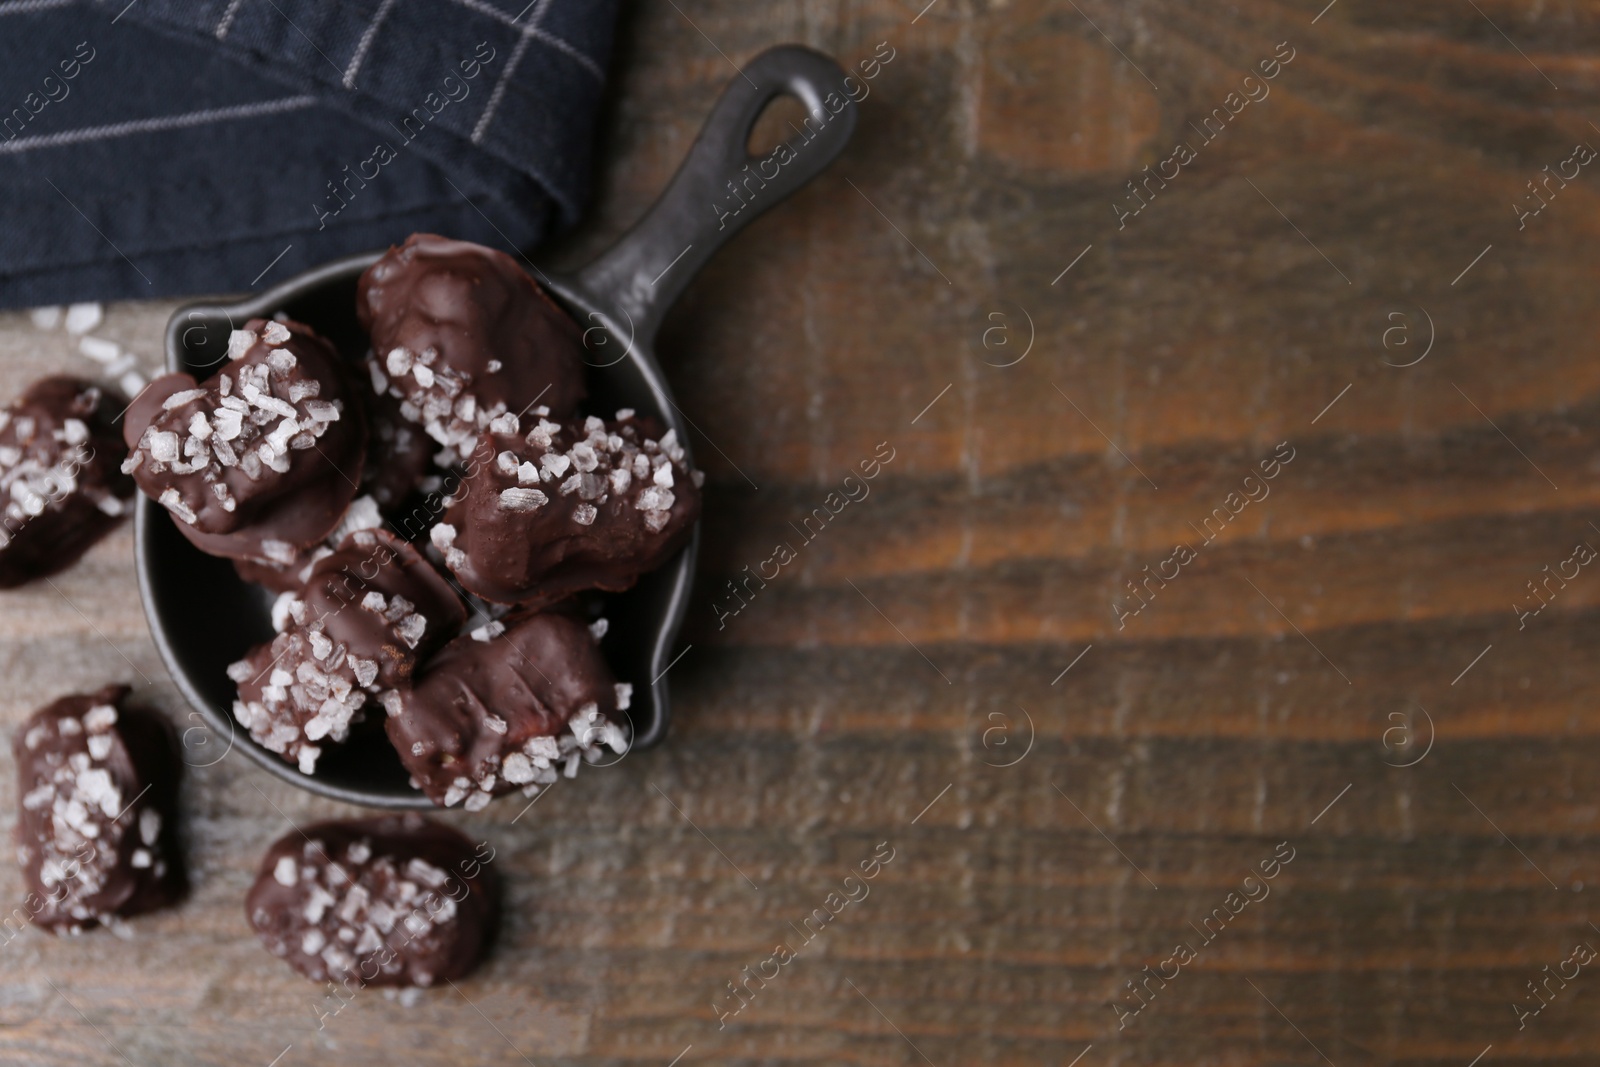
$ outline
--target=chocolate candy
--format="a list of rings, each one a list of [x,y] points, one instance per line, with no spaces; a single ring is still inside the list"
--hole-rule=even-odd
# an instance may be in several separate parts
[[[242,579],[259,584],[276,593],[297,591],[309,577],[311,568],[317,562],[333,553],[352,532],[383,526],[383,516],[373,496],[360,496],[354,500],[334,531],[316,545],[297,551],[288,564],[248,559],[233,559],[233,567]]]
[[[443,448],[438,461],[448,467],[469,453],[474,441],[491,419],[507,411],[522,414],[538,403],[565,418],[584,397],[581,333],[576,323],[507,255],[482,246],[426,234],[414,234],[399,248],[393,248],[360,277],[356,312],[373,345],[367,364],[376,391],[398,400],[402,417],[420,426]]]
[[[408,499],[433,469],[432,455],[436,447],[422,428],[402,416],[400,402],[381,389],[366,398],[369,429],[368,454],[363,488],[385,513],[392,512]]]
[[[113,528],[128,509],[134,483],[118,470],[127,450],[113,424],[122,400],[85,381],[59,376],[40,379],[0,414],[0,499],[5,502],[0,524],[0,588],[10,588],[57,572],[76,561],[92,545]]]
[[[179,530],[202,550],[214,555],[291,564],[298,552],[327,536],[338,524],[355,495],[363,470],[366,429],[360,405],[354,404],[335,349],[308,327],[295,323],[255,319],[230,336],[229,363],[202,384],[186,374],[170,374],[152,382],[130,407],[123,432],[132,451],[123,466],[143,491],[172,512]]]
[[[233,714],[257,742],[311,774],[325,745],[344,742],[372,698],[398,709],[396,687],[408,685],[416,666],[457,633],[466,617],[459,597],[425,559],[406,543],[383,529],[368,529],[350,534],[336,551],[316,561],[299,593],[284,593],[274,605],[273,620],[278,636],[229,666],[228,673],[239,686]]]
[[[92,694],[66,696],[35,712],[12,737],[20,803],[16,834],[19,862],[29,894],[25,902],[31,921],[53,933],[77,933],[116,917],[142,913],[176,901],[186,889],[186,880],[174,836],[177,785],[181,767],[171,727],[157,713],[124,706],[129,687],[114,684]]]
[[[700,471],[690,471],[674,430],[661,435],[659,425],[624,408],[610,424],[596,417],[559,425],[541,417],[526,423],[510,413],[493,420],[455,503],[429,534],[448,566],[468,591],[495,602],[543,606],[584,588],[619,592],[671,557],[687,541],[700,511]]]
[[[305,977],[318,981],[336,980],[348,986],[424,986],[459,978],[471,971],[484,955],[498,918],[498,881],[490,865],[495,853],[486,843],[476,846],[458,832],[414,814],[366,819],[329,821],[302,827],[283,836],[268,850],[246,899],[247,918],[265,947]]]
[[[521,788],[529,796],[556,780],[559,772],[573,777],[581,760],[596,761],[607,746],[619,753],[627,749],[627,731],[617,715],[629,707],[632,685],[616,682],[600,654],[595,633],[580,621],[558,614],[522,614],[488,624],[450,643],[428,664],[412,689],[399,691],[398,712],[392,706],[385,728],[401,759],[418,784],[436,804],[480,811],[494,796]]]

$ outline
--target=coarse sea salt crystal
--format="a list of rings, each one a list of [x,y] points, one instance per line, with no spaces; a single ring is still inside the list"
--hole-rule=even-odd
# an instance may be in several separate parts
[[[227,355],[230,360],[238,360],[244,357],[249,348],[255,344],[257,336],[253,331],[239,329],[231,331],[229,335]]]
[[[370,660],[352,656],[349,661],[355,676],[357,684],[365,688],[371,686],[376,680],[379,670],[378,663],[374,660]]]
[[[472,639],[481,642],[487,642],[504,633],[506,628],[503,622],[496,620],[474,629],[469,633]]]
[[[92,302],[69,304],[65,314],[65,325],[68,332],[74,334],[85,334],[103,321],[103,312],[100,304]]]
[[[168,431],[158,431],[151,434],[148,441],[148,450],[151,458],[156,461],[166,463],[172,463],[177,461],[179,457],[179,440],[176,433]]]
[[[53,330],[60,322],[63,309],[59,306],[45,306],[32,309],[30,313],[31,321],[36,328],[43,330]]]
[[[277,883],[286,887],[291,887],[296,884],[298,877],[298,870],[295,860],[289,856],[279,857],[274,869],[274,878]]]
[[[165,399],[163,403],[163,410],[171,410],[184,405],[194,400],[202,398],[206,395],[206,391],[202,389],[193,389],[191,390],[184,390],[174,393]]]
[[[502,490],[499,497],[499,507],[504,510],[518,512],[530,512],[547,503],[548,499],[541,490],[519,487],[513,487]]]
[[[412,614],[405,617],[395,628],[396,632],[409,647],[415,649],[426,629],[426,620],[421,614]]]
[[[273,321],[266,324],[262,332],[262,340],[271,345],[281,345],[290,340],[291,334],[287,327],[282,323],[277,321]]]
[[[573,511],[573,519],[577,524],[586,526],[593,524],[597,516],[597,509],[591,504],[581,504]]]
[[[164,490],[158,501],[176,516],[189,525],[194,525],[197,520],[197,515],[183,500],[178,491],[174,487]]]
[[[116,360],[122,353],[120,346],[114,342],[106,339],[89,336],[84,336],[79,340],[78,349],[80,353],[97,362],[104,364],[109,364]]]

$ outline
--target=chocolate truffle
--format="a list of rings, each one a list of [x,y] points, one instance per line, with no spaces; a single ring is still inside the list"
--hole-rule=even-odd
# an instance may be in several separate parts
[[[133,494],[133,482],[118,470],[127,450],[113,424],[122,400],[85,381],[59,375],[37,381],[0,413],[0,500],[6,501],[0,523],[0,588],[10,588],[59,571],[71,564],[119,522]]]
[[[21,806],[16,832],[19,862],[29,894],[25,902],[32,922],[54,933],[76,933],[119,916],[130,916],[168,905],[181,897],[187,885],[174,836],[177,784],[181,767],[171,726],[155,712],[124,706],[129,687],[113,684],[94,693],[66,696],[34,713],[12,737]]]
[[[467,616],[459,597],[430,564],[405,542],[380,528],[352,533],[336,551],[315,562],[302,589],[281,595],[272,610],[276,639],[258,646],[227,669],[239,689],[233,712],[255,741],[311,774],[324,746],[344,742],[371,698],[397,709],[396,687],[408,685],[417,666],[458,632]]]
[[[475,845],[458,832],[414,814],[357,820],[327,821],[299,828],[278,839],[266,853],[246,900],[247,918],[265,947],[300,974],[317,982],[336,980],[347,986],[425,986],[466,976],[484,956],[498,918],[498,881],[491,866],[495,851],[486,843]]]
[[[690,470],[673,430],[661,435],[659,425],[624,408],[613,423],[594,417],[559,425],[541,417],[523,434],[525,423],[509,413],[492,422],[461,492],[429,537],[466,590],[495,602],[545,606],[584,588],[620,592],[671,557],[688,539],[700,511],[700,472]]]
[[[186,374],[166,375],[151,383],[129,408],[123,433],[132,451],[123,466],[144,492],[172,512],[180,532],[209,554],[290,564],[298,552],[327,536],[338,524],[355,495],[363,471],[366,431],[361,405],[353,403],[337,351],[308,327],[296,323],[255,319],[230,335],[229,364],[201,384]]]
[[[438,461],[448,467],[465,455],[489,420],[507,411],[521,414],[540,403],[560,417],[569,416],[584,397],[582,335],[576,323],[509,256],[484,246],[418,233],[391,250],[363,274],[358,285],[357,314],[373,345],[367,363],[376,391],[397,400],[402,417],[422,427],[443,448]]]
[[[628,732],[618,713],[628,708],[633,686],[615,682],[598,649],[597,633],[571,617],[555,614],[521,614],[490,623],[450,643],[427,665],[412,689],[399,691],[398,712],[392,706],[385,727],[406,768],[434,803],[448,807],[463,803],[466,810],[480,810],[495,796],[521,788],[531,796],[563,774],[574,777],[581,760],[597,761],[606,746],[619,753],[627,750]]]

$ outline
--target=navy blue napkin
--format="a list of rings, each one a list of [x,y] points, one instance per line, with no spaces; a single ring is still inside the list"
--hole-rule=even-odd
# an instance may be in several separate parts
[[[353,252],[383,247],[419,230],[439,232],[508,249],[533,246],[553,227],[574,221],[587,197],[592,137],[609,57],[618,0],[111,0],[11,0],[0,3],[0,282],[0,307],[232,291],[268,286],[301,269]]]

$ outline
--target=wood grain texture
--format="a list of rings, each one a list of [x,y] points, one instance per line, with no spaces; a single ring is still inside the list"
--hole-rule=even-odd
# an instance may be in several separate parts
[[[1243,0],[1239,3],[1000,0],[778,4],[641,0],[627,12],[594,212],[580,233],[535,256],[542,265],[579,264],[637,218],[687,149],[732,67],[775,41],[801,40],[853,62],[892,44],[846,157],[788,204],[753,225],[691,286],[659,345],[709,474],[702,576],[673,680],[678,721],[667,745],[558,787],[525,814],[514,800],[448,820],[497,847],[510,896],[500,948],[478,975],[407,1005],[366,991],[318,1030],[319,991],[258,949],[239,904],[259,854],[290,822],[355,812],[280,785],[233,756],[194,771],[185,789],[196,892],[181,909],[70,942],[30,932],[0,947],[0,1058],[16,1063],[423,1064],[694,1064],[1467,1065],[1592,1063],[1600,1034],[1587,971],[1518,1029],[1529,982],[1599,935],[1589,901],[1600,879],[1599,576],[1585,569],[1521,626],[1529,582],[1600,536],[1600,365],[1592,357],[1600,176],[1585,170],[1521,229],[1512,204],[1579,142],[1600,142],[1600,11],[1586,4]],[[143,626],[126,529],[57,581],[0,597],[0,715],[10,724],[60,692],[120,679],[188,725]],[[837,889],[848,870],[887,840],[895,860],[721,1028],[713,1004]],[[8,395],[47,369],[90,370],[66,340],[0,317],[0,384]],[[796,528],[884,441],[895,455],[869,489],[808,538]],[[1207,944],[1197,929],[1283,841],[1295,858]],[[154,360],[168,304],[116,306],[101,331]],[[1182,941],[1199,953],[1121,1029],[1113,1003]],[[1182,542],[1195,556],[1119,625],[1115,607]],[[1183,141],[1195,155],[1132,216],[1128,188]],[[1283,441],[1295,451],[1259,501],[1226,503]],[[1295,56],[1237,115],[1227,100],[1280,47]],[[786,542],[796,558],[762,587],[727,590]],[[1227,127],[1209,140],[1194,128],[1221,107]]]

